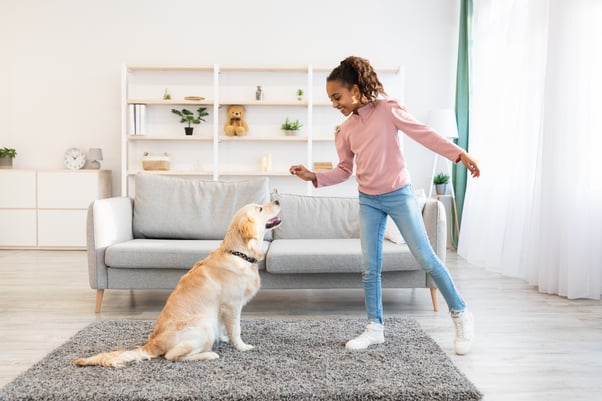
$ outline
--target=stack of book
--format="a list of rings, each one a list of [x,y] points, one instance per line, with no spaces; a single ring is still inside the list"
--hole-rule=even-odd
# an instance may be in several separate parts
[[[145,125],[146,109],[146,105],[142,104],[130,104],[128,109],[129,113],[129,135],[145,135]]]

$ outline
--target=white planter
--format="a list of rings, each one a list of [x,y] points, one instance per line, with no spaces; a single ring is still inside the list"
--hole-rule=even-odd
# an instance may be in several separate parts
[[[447,192],[447,185],[449,184],[436,184],[435,187],[437,196],[438,195],[445,195]]]

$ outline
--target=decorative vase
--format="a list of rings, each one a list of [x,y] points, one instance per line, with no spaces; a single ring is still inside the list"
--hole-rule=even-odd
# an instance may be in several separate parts
[[[12,169],[13,163],[13,159],[12,157],[4,156],[2,157],[0,157],[0,169]]]
[[[192,135],[193,133],[193,127],[186,127],[184,128],[185,130],[185,134],[188,135]]]
[[[447,192],[447,184],[436,184],[435,186],[437,195],[445,195]]]
[[[283,130],[283,132],[284,132],[286,136],[293,136],[297,135],[298,131],[299,130]]]

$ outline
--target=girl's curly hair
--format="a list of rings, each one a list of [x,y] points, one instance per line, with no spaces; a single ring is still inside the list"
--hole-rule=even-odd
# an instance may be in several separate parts
[[[327,77],[327,81],[340,81],[345,87],[350,88],[354,85],[358,85],[360,93],[369,101],[373,101],[380,95],[386,96],[383,86],[379,80],[377,74],[367,59],[351,56],[340,62],[339,66],[335,67]]]

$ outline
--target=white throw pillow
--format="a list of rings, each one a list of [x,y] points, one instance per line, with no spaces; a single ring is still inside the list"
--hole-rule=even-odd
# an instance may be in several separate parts
[[[387,220],[385,229],[384,238],[389,241],[398,244],[404,244],[405,241],[401,234],[399,230],[390,216],[387,216]]]
[[[390,216],[387,216],[387,220],[385,229],[384,238],[389,241],[398,244],[404,244],[405,241],[399,230]],[[423,189],[414,190],[416,198],[417,199],[420,211],[422,212],[426,203],[426,195]]]

